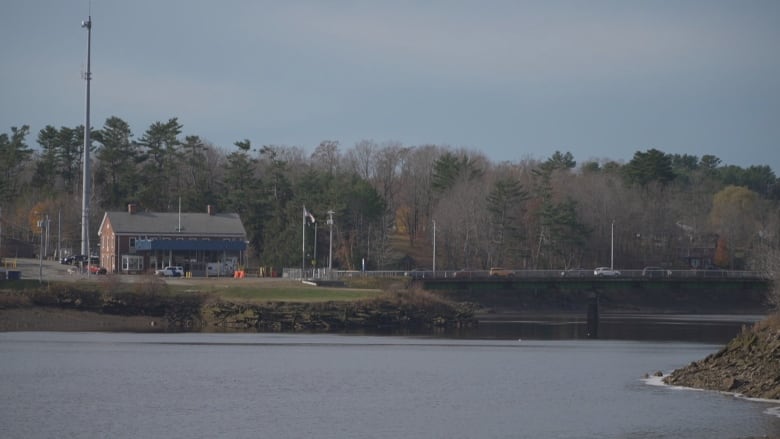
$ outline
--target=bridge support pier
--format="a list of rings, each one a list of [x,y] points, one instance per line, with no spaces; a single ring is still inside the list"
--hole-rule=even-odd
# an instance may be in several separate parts
[[[599,297],[598,293],[592,293],[588,301],[587,309],[587,313],[586,334],[588,338],[598,338],[599,320]]]

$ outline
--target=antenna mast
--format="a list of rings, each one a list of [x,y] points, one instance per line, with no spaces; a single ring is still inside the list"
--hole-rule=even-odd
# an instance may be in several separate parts
[[[87,70],[84,76],[86,83],[86,114],[84,130],[83,164],[82,213],[82,236],[81,253],[89,258],[90,254],[89,247],[89,209],[90,187],[90,153],[91,141],[90,136],[91,132],[90,119],[90,91],[91,69],[91,11],[87,21],[82,21],[82,27],[87,29],[88,33],[87,60]]]

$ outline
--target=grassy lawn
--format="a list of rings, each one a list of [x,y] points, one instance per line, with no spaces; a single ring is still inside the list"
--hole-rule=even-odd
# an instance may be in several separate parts
[[[382,293],[377,290],[312,287],[300,285],[294,286],[280,285],[275,287],[258,288],[239,286],[230,286],[222,288],[217,288],[207,291],[223,298],[256,302],[317,302],[340,301],[349,301],[372,298]]]
[[[180,280],[167,282],[157,277],[131,278],[137,282],[129,283],[114,281],[108,277],[99,277],[90,279],[82,279],[75,281],[60,281],[40,283],[36,280],[0,281],[0,290],[24,295],[33,294],[41,289],[47,290],[51,287],[58,291],[64,288],[72,288],[93,291],[112,291],[116,292],[153,291],[162,294],[206,293],[226,300],[256,302],[309,302],[350,301],[375,298],[380,295],[387,282],[362,280],[344,287],[320,287],[303,284],[298,281],[259,281],[249,280],[236,282],[231,279],[205,280]]]

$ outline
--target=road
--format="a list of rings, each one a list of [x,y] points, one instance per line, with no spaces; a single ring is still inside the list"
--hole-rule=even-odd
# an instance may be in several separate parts
[[[117,279],[121,282],[133,283],[148,280],[149,275],[99,275],[82,273],[74,266],[61,264],[56,261],[43,260],[24,258],[16,258],[12,259],[6,258],[1,270],[21,272],[21,279],[51,281],[79,281],[93,279],[105,279],[109,277]],[[260,287],[265,286],[278,286],[285,283],[299,285],[300,281],[283,278],[266,278],[248,277],[240,279],[235,279],[231,277],[189,278],[171,278],[157,277],[172,285],[212,285],[216,286],[227,285],[247,284]]]

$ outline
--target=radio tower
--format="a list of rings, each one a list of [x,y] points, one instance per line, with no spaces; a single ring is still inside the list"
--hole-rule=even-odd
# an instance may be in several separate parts
[[[89,246],[89,215],[90,181],[90,150],[91,144],[90,133],[91,129],[90,122],[90,86],[91,74],[90,67],[91,45],[91,13],[89,18],[80,25],[88,30],[87,70],[83,77],[86,81],[86,117],[84,129],[83,170],[82,210],[81,254],[86,255],[88,259],[90,255]]]

